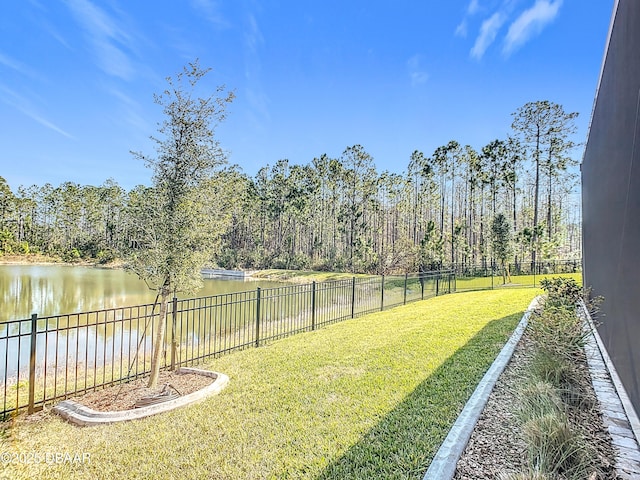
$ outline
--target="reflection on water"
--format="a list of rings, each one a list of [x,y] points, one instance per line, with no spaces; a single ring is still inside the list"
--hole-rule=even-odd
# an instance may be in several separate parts
[[[37,313],[39,317],[85,311],[91,311],[133,305],[151,303],[155,300],[155,293],[149,290],[145,284],[134,275],[123,270],[53,265],[0,265],[0,322],[11,320],[28,319],[33,313]],[[206,279],[202,290],[191,296],[196,297],[230,293],[280,285],[276,282],[254,281],[246,281],[234,279]]]
[[[150,364],[151,342],[159,309],[153,302],[154,296],[136,278],[121,271],[52,266],[53,267],[0,267],[3,310],[13,312],[13,317],[26,318],[32,310],[40,314],[32,319],[0,321],[0,410],[8,412],[16,405],[26,406],[27,386],[35,401],[47,401],[147,372]],[[257,292],[255,288],[277,286],[275,282],[245,282],[237,280],[207,280],[196,298],[171,302],[162,361],[167,366],[174,357],[178,364],[250,346],[355,316],[435,295],[438,283],[434,278],[420,282],[417,278],[385,277],[383,286],[380,278],[354,279],[310,285],[291,285]],[[4,310],[7,305],[14,309]]]
[[[124,308],[128,306],[152,304],[156,297],[136,276],[121,270],[51,265],[0,265],[0,385],[28,366],[30,353],[31,313],[37,313],[38,317],[72,314],[68,316],[37,321],[36,350],[36,363],[39,370],[62,365],[81,364],[84,369],[106,364],[117,358],[121,359],[138,357],[137,350],[150,351],[150,318],[158,313],[158,307]],[[280,286],[278,282],[217,279],[205,279],[203,289],[190,297],[203,297]],[[106,309],[117,309],[109,312],[99,312]],[[75,312],[91,312],[86,314],[73,314]]]

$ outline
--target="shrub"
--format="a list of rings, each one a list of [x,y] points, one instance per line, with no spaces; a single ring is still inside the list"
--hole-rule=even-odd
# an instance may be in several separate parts
[[[574,432],[565,414],[552,413],[530,419],[523,426],[523,433],[528,446],[528,454],[535,471],[539,471],[555,475],[562,475],[562,478],[581,480],[588,479],[593,470],[591,459],[591,448],[582,436]]]
[[[113,261],[117,258],[116,253],[113,249],[111,249],[107,248],[99,251],[96,256],[96,258],[99,264],[105,264]]]
[[[81,257],[81,255],[78,249],[77,248],[73,248],[68,250],[63,254],[62,259],[64,262],[71,263],[78,261]]]
[[[539,380],[535,380],[525,385],[521,391],[521,401],[518,413],[523,423],[528,421],[533,418],[541,417],[547,415],[556,415],[561,413],[564,409],[562,401],[554,385],[548,382]]]
[[[577,313],[577,304],[583,297],[583,290],[572,278],[556,278],[541,280],[541,286],[548,293],[543,309],[530,317],[529,334],[534,346],[534,353],[531,363],[531,381],[522,388],[518,414],[523,426],[522,430],[529,454],[529,471],[505,477],[510,480],[544,479],[549,478],[576,479],[600,478],[595,461],[595,448],[587,443],[584,436],[572,428],[569,418],[579,409],[593,408],[594,399],[589,396],[585,383],[590,381],[581,372],[580,365],[584,357],[584,347],[589,331]]]
[[[573,362],[581,353],[590,332],[585,326],[582,320],[577,315],[575,309],[568,309],[545,305],[544,310],[531,316],[529,326],[530,335],[537,348],[547,351],[559,358],[565,358]]]
[[[27,255],[30,253],[30,249],[29,244],[27,241],[21,241],[18,245],[17,251],[21,254]]]
[[[569,382],[573,375],[571,364],[566,361],[565,359],[545,350],[537,350],[532,358],[531,367],[531,374],[534,380],[546,382],[552,385],[556,388],[561,388]]]
[[[552,307],[568,309],[574,309],[577,303],[583,296],[583,290],[573,278],[559,277],[553,277],[553,278],[541,280],[540,284],[542,288],[547,294],[545,305]]]

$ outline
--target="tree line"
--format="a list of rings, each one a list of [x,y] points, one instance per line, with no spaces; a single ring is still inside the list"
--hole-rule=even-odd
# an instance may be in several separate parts
[[[322,155],[301,166],[284,159],[263,167],[253,177],[219,158],[198,182],[204,186],[188,202],[199,204],[198,231],[216,243],[208,263],[226,268],[281,268],[333,270],[382,274],[427,269],[449,264],[486,265],[496,261],[491,226],[499,213],[501,225],[507,222],[510,241],[510,261],[519,262],[578,257],[581,245],[579,210],[572,197],[576,184],[573,135],[577,113],[566,113],[562,106],[548,101],[529,102],[514,113],[511,134],[477,148],[453,140],[429,153],[414,151],[405,161],[407,166],[401,174],[377,169],[373,158],[361,144],[347,147],[339,158]],[[14,192],[0,176],[0,254],[40,253],[72,261],[89,258],[104,263],[139,252],[148,238],[145,226],[158,220],[149,217],[151,210],[171,218],[177,230],[188,213],[178,210],[175,204],[155,205],[158,188],[164,188],[160,177],[150,186],[139,185],[127,192],[111,178],[98,187],[71,183],[19,186]],[[196,248],[198,239],[190,238],[190,248]]]

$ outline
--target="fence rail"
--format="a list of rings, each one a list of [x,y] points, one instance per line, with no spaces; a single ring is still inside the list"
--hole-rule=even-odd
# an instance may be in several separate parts
[[[541,275],[571,273],[580,272],[582,266],[581,259],[573,259],[571,260],[554,260],[533,262],[511,262],[506,265],[510,274],[515,276],[528,275]],[[483,265],[469,264],[455,264],[450,267],[457,275],[487,277],[497,275],[501,267],[495,263],[487,262]]]
[[[183,300],[174,299],[169,303],[166,328],[166,341],[161,368],[194,364],[208,358],[251,347],[297,333],[313,330],[329,324],[407,303],[455,291],[455,276],[453,269],[396,276],[361,278],[269,288]],[[134,306],[44,317],[34,314],[30,319],[9,321],[0,324],[0,418],[25,410],[32,412],[47,404],[64,398],[147,375],[151,364],[151,344],[159,313],[159,304],[147,304]]]

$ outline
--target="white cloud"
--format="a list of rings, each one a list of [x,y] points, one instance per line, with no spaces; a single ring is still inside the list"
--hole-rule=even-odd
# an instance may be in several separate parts
[[[39,75],[35,73],[32,69],[18,61],[1,53],[0,54],[0,66],[4,66],[13,70],[23,75],[28,76],[35,79],[39,79]]]
[[[477,37],[474,45],[471,50],[470,55],[477,60],[481,59],[487,49],[494,41],[499,30],[505,22],[506,18],[502,12],[496,12],[482,23],[478,37]]]
[[[248,22],[249,28],[245,32],[245,42],[247,46],[250,51],[255,53],[260,45],[264,43],[264,39],[257,23],[255,16],[250,14],[248,17]]]
[[[139,102],[123,91],[113,86],[106,86],[105,90],[118,100],[119,104],[119,109],[120,115],[118,119],[114,119],[115,122],[120,122],[123,120],[129,124],[134,130],[140,134],[152,131],[153,127],[144,117],[141,112],[142,111]]]
[[[467,34],[467,22],[466,18],[462,20],[462,22],[456,27],[455,34],[455,35],[464,38],[466,38]]]
[[[510,25],[504,42],[503,53],[508,55],[525,44],[528,40],[542,31],[546,25],[553,21],[557,15],[562,4],[562,0],[557,0],[553,1],[547,0],[536,0],[535,4],[530,8],[521,13],[515,21]]]
[[[470,0],[470,1],[466,9],[465,15],[461,22],[457,26],[455,31],[455,35],[463,38],[467,38],[468,29],[468,25],[469,17],[471,17],[478,13],[481,9],[479,0]]]
[[[423,57],[418,54],[412,57],[407,61],[407,65],[409,70],[409,74],[411,82],[411,86],[417,86],[425,83],[429,79],[429,75],[422,66],[423,61]]]
[[[131,36],[126,29],[120,27],[114,19],[103,10],[87,0],[67,0],[67,4],[76,18],[81,27],[85,30],[93,47],[97,62],[101,69],[111,75],[127,80],[132,78],[135,70],[130,59],[124,50],[129,48],[132,42]]]
[[[74,137],[70,134],[61,128],[49,121],[45,118],[39,115],[38,113],[21,108],[19,108],[23,113],[42,125],[56,132],[57,133],[70,139],[74,139]]]
[[[9,105],[15,108],[31,119],[63,136],[71,139],[75,138],[73,136],[55,124],[47,119],[36,110],[28,99],[8,88],[0,84],[0,92],[4,95],[0,95],[0,100]]]
[[[471,0],[467,8],[467,14],[469,15],[473,15],[479,11],[480,7],[479,0]]]
[[[231,25],[223,16],[220,12],[219,2],[212,0],[191,0],[192,7],[202,13],[207,21],[217,28],[223,29],[227,28]]]
[[[251,109],[250,116],[252,121],[259,130],[264,131],[265,129],[264,125],[270,122],[269,101],[269,97],[265,92],[261,80],[261,70],[260,49],[264,42],[264,38],[260,30],[257,20],[253,14],[247,15],[247,26],[244,31],[245,53],[245,77],[247,83],[245,93],[247,101]]]

